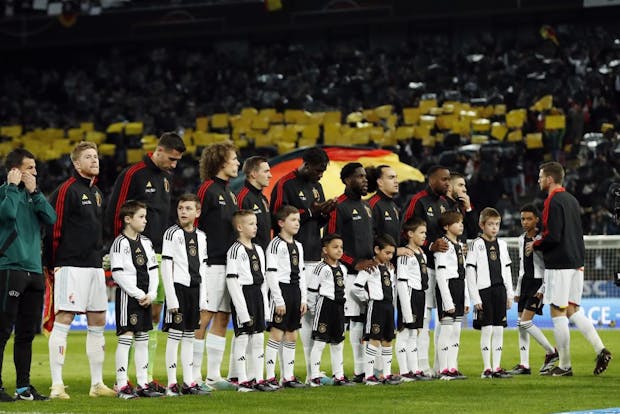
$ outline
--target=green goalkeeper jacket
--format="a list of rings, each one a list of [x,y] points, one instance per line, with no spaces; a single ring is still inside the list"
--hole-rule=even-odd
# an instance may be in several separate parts
[[[18,186],[4,183],[0,188],[0,270],[6,269],[27,271],[35,273],[42,273],[41,250],[41,225],[53,225],[56,220],[56,213],[43,194],[37,191],[30,195],[22,184]]]

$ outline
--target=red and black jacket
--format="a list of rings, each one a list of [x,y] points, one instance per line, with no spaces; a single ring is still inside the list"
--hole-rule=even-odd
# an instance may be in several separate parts
[[[331,212],[327,230],[328,233],[337,233],[341,235],[343,239],[343,247],[344,253],[340,261],[346,266],[349,273],[358,274],[354,268],[357,262],[361,260],[370,259],[373,257],[373,221],[372,212],[369,205],[357,195],[346,190],[337,200],[337,207]]]
[[[69,266],[102,268],[102,242],[103,197],[101,192],[94,182],[74,172],[73,176],[61,184],[51,195],[50,202],[57,214],[57,222],[52,226],[48,227],[44,243],[44,256],[46,266],[50,267]]]
[[[438,221],[442,213],[450,210],[448,203],[444,196],[441,196],[432,191],[430,187],[426,188],[413,196],[408,205],[403,216],[402,223],[404,223],[410,218],[414,216],[422,218],[427,223],[427,237],[423,249],[427,256],[427,264],[430,269],[434,269],[434,254],[429,251],[430,244],[444,235],[444,230],[439,226]]]
[[[265,251],[271,239],[271,215],[268,201],[262,190],[255,187],[246,180],[243,187],[242,187],[237,194],[237,202],[240,209],[255,211],[254,212],[257,218],[257,226],[258,228],[256,236],[253,240],[253,242],[259,244]]]
[[[576,198],[561,187],[559,187],[550,192],[544,204],[542,215],[542,229],[541,238],[534,242],[534,249],[542,252],[546,269],[576,269],[584,266],[585,248],[580,212],[581,208]]]
[[[320,230],[327,222],[327,218],[320,215],[314,217],[311,212],[311,207],[313,203],[321,203],[325,201],[325,198],[322,186],[319,182],[312,182],[305,179],[299,175],[296,169],[279,179],[272,191],[270,202],[270,207],[272,215],[272,225],[277,234],[279,231],[275,218],[275,214],[283,205],[290,205],[297,208],[300,212],[301,224],[300,230],[295,237],[304,247],[304,257],[305,261],[312,261],[316,262],[321,260],[321,235]]]
[[[161,169],[154,164],[149,155],[145,155],[143,160],[124,169],[116,179],[105,213],[105,224],[106,236],[118,236],[122,229],[122,222],[118,217],[122,206],[126,201],[131,200],[144,202],[147,206],[147,223],[143,234],[151,240],[156,253],[161,253],[163,235],[167,228],[172,225],[170,217],[171,199],[171,190],[170,173]],[[113,235],[107,234],[111,230],[113,231]]]
[[[203,181],[199,188],[197,194],[201,201],[201,214],[197,223],[198,228],[205,232],[207,237],[207,250],[208,256],[207,263],[210,265],[225,265],[227,252],[232,245],[235,239],[235,233],[232,226],[232,218],[234,213],[238,208],[236,197],[229,188],[228,182],[217,177]]]

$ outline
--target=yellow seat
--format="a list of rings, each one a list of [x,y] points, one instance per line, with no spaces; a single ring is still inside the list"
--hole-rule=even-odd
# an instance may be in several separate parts
[[[506,115],[506,126],[509,128],[522,128],[524,123],[526,119],[527,114],[525,109],[516,109],[509,111]]]
[[[545,95],[536,102],[530,108],[530,110],[540,112],[551,109],[553,106],[553,96],[551,95]]]
[[[155,151],[157,147],[157,143],[143,143],[142,146],[143,153],[148,153],[153,152]]]
[[[436,120],[436,124],[439,130],[450,130],[454,127],[453,126],[458,119],[457,115],[451,114],[443,114],[439,116],[438,116]]]
[[[346,122],[347,124],[358,123],[363,121],[364,116],[362,112],[353,112],[348,115],[347,114]]]
[[[406,125],[414,125],[418,123],[420,116],[420,108],[403,108],[403,123]]]
[[[58,152],[60,154],[70,154],[73,149],[74,145],[74,142],[73,142],[68,139],[55,139],[52,144],[52,148]]]
[[[215,129],[227,129],[229,126],[229,114],[225,113],[219,113],[217,114],[213,114],[211,118],[211,127]]]
[[[129,164],[133,164],[138,162],[142,160],[144,152],[143,149],[127,149],[126,152],[126,162]]]
[[[368,122],[374,123],[378,123],[381,119],[375,111],[376,110],[365,110],[361,113],[363,113],[363,118]]]
[[[258,115],[258,111],[256,108],[250,107],[246,107],[248,108],[243,108],[240,113],[240,116],[243,118],[252,118]]]
[[[488,142],[489,141],[489,137],[486,135],[482,135],[476,134],[471,136],[471,143],[474,144],[483,144]]]
[[[506,105],[504,104],[499,104],[494,106],[494,115],[497,116],[502,116],[506,114]]]
[[[283,141],[296,143],[298,138],[298,135],[296,125],[286,125],[286,126],[283,131],[281,138]]]
[[[107,136],[103,133],[99,131],[88,131],[90,132],[86,132],[86,138],[85,136],[86,141],[92,142],[98,145],[103,143],[106,137]]]
[[[395,138],[398,140],[407,140],[413,138],[414,131],[414,127],[409,127],[401,126],[396,129],[395,134]]]
[[[488,119],[483,118],[479,118],[472,121],[471,126],[472,126],[472,130],[476,132],[486,132],[490,131],[491,127],[490,122]]]
[[[119,122],[117,123],[113,123],[108,126],[106,130],[106,133],[110,134],[113,133],[120,133],[122,132],[124,127],[124,123],[123,122]]]
[[[336,145],[340,137],[340,123],[329,123],[324,125],[324,145]]]
[[[296,147],[296,143],[294,142],[287,142],[281,141],[277,143],[278,154],[281,154],[279,155],[285,154],[292,151]]]
[[[523,139],[522,131],[521,129],[517,129],[508,133],[507,141],[510,142],[521,142]]]
[[[90,132],[94,131],[94,123],[92,122],[84,122],[80,123],[80,129],[85,132]]]
[[[425,126],[431,128],[431,129],[435,126],[436,118],[435,116],[429,115],[422,115],[419,122],[421,126]]]
[[[350,138],[345,133],[345,138],[349,138],[351,144],[356,145],[367,145],[370,141],[370,127],[364,127],[362,128],[352,128]]]
[[[566,120],[564,115],[549,115],[545,116],[545,130],[556,130],[565,129],[566,127]]]
[[[284,122],[288,124],[295,124],[297,123],[304,118],[304,114],[302,110],[301,110],[288,109],[284,111]]]
[[[491,125],[491,136],[500,141],[503,141],[506,136],[508,129],[503,123],[495,122]]]
[[[158,138],[154,135],[146,135],[141,138],[141,142],[143,145],[153,144],[157,144],[158,140]],[[187,134],[187,130],[186,130],[184,135]]]
[[[308,140],[313,140],[316,142],[320,135],[319,125],[317,124],[307,124],[309,125],[305,125],[302,131],[302,135],[301,139]]]
[[[116,146],[115,144],[104,143],[104,144],[99,145],[98,148],[100,155],[105,156],[112,156],[115,154]]]
[[[207,132],[208,128],[208,117],[204,116],[205,117],[197,117],[196,119],[195,126],[197,131]]]
[[[203,131],[198,130],[194,132],[193,137],[193,143],[197,146],[205,147],[210,145],[213,143],[211,135]]]
[[[329,111],[331,112],[326,112],[323,117],[323,123],[326,124],[340,124],[342,120],[342,113],[339,111]]]
[[[298,147],[311,147],[316,145],[317,141],[317,139],[315,138],[305,137],[301,137],[298,141]]]
[[[272,146],[272,142],[268,134],[259,133],[254,136],[254,144],[256,148],[265,147],[270,147]]]
[[[526,135],[525,143],[527,149],[537,149],[544,148],[542,136],[542,133],[531,133]]]
[[[423,140],[423,141],[430,138],[431,136],[430,132],[431,128],[427,126],[424,125],[414,126],[413,136],[414,138],[419,140]]]
[[[249,144],[247,139],[241,138],[239,139],[237,139],[233,140],[233,144],[239,149],[248,147]]]
[[[15,138],[21,136],[23,131],[23,127],[20,125],[13,125],[9,126],[4,126],[0,127],[0,135],[8,137]]]
[[[383,105],[375,108],[374,111],[377,117],[384,119],[388,118],[389,116],[393,114],[393,106],[391,105]]]
[[[269,129],[270,123],[270,118],[265,116],[257,116],[252,119],[251,124],[252,129],[259,130],[263,131]]]
[[[143,123],[141,122],[130,122],[125,125],[125,135],[129,136],[133,136],[142,135],[144,127]]]
[[[83,129],[79,128],[71,128],[67,130],[67,135],[69,140],[73,142],[78,142],[84,139],[85,132]]]
[[[429,112],[430,108],[437,107],[437,100],[435,99],[427,99],[425,100],[421,100],[419,104],[420,113],[422,114],[426,114]]]

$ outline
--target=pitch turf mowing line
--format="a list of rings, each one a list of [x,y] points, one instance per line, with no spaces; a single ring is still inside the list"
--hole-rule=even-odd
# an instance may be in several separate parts
[[[470,379],[463,381],[442,381],[409,383],[398,386],[367,387],[362,385],[351,387],[337,387],[329,386],[299,390],[284,390],[273,393],[258,393],[214,392],[210,397],[188,396],[173,398],[122,400],[111,398],[89,398],[90,377],[85,351],[85,334],[76,332],[70,333],[65,369],[65,379],[71,399],[67,401],[31,402],[22,401],[0,404],[0,412],[91,413],[192,413],[196,412],[223,413],[305,413],[334,413],[375,410],[382,413],[441,412],[476,413],[548,413],[598,409],[605,413],[604,407],[619,407],[620,403],[617,387],[620,382],[620,360],[612,360],[608,371],[599,377],[592,375],[595,354],[578,332],[571,330],[574,377],[555,378],[532,375],[503,380],[479,380],[482,367],[479,349],[479,331],[463,330],[463,338],[459,362],[460,368]],[[34,342],[32,382],[42,392],[46,393],[50,384],[46,337],[38,336]],[[504,367],[513,367],[518,361],[517,330],[507,330],[505,336],[503,362]],[[112,333],[107,333],[106,361],[104,368],[104,381],[111,386],[114,381],[114,354],[117,340]],[[11,357],[12,340],[7,347],[3,372],[6,390],[14,392],[14,370]],[[617,330],[601,330],[601,335],[608,349],[620,356],[620,337]],[[156,377],[165,383],[164,351],[166,338],[162,333],[155,372]],[[533,371],[537,371],[543,359],[543,351],[533,342],[531,360]],[[304,379],[303,353],[299,344],[297,351],[296,375]],[[345,346],[345,373],[350,374],[353,367],[348,341]],[[323,369],[329,371],[329,353],[327,349],[323,356]],[[130,364],[130,379],[134,379],[133,364]],[[226,354],[223,360],[225,365],[229,362]],[[547,336],[552,339],[552,332],[546,331]]]

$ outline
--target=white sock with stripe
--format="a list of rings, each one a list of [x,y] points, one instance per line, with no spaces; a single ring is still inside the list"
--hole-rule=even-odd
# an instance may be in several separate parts
[[[145,332],[138,332],[134,334],[134,359],[136,374],[137,384],[144,388],[148,382],[148,367],[149,361],[148,357],[149,349],[149,335]]]
[[[49,338],[48,345],[52,385],[63,384],[62,371],[65,360],[65,356],[67,347],[67,337],[70,329],[70,325],[59,323],[61,322],[54,322],[53,328]]]
[[[91,385],[103,383],[103,366],[105,354],[105,347],[104,326],[87,326],[86,351],[89,362],[91,375]]]
[[[559,356],[559,367],[563,369],[567,369],[571,367],[570,348],[570,334],[568,318],[565,316],[552,317],[554,328],[553,330]]]
[[[115,355],[116,375],[116,384],[119,390],[127,385],[128,381],[128,367],[129,351],[131,347],[132,343],[132,335],[122,335],[118,337],[118,341]]]

